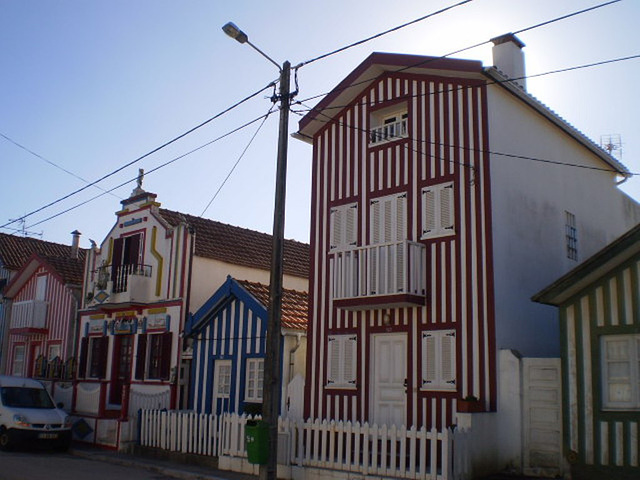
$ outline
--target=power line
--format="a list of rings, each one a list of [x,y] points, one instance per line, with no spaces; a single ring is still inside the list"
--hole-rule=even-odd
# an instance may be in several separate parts
[[[620,0],[611,0],[611,1],[600,4],[577,11],[515,31],[513,35],[525,32],[582,14],[622,1]],[[397,73],[413,68],[419,67],[451,56],[460,53],[491,43],[491,39],[453,51],[439,57],[432,57],[412,65],[402,67],[392,72]],[[380,74],[373,77],[339,88],[301,100],[300,102],[304,102],[325,96],[331,93],[343,91],[347,89],[371,82],[379,78],[383,74]]]
[[[401,29],[429,18],[433,17],[462,5],[469,3],[474,0],[465,0],[455,4],[444,8],[413,20],[398,26],[392,28],[369,37],[332,51],[311,59],[303,62],[296,66],[296,69],[314,62],[318,60],[323,59],[351,48],[365,43],[372,40],[383,36],[387,34]]]
[[[145,175],[148,175],[157,171],[179,160],[233,134],[268,116],[272,112],[270,112],[265,115],[260,116],[202,145],[168,161],[146,172]],[[138,176],[136,176],[108,190],[104,193],[95,196],[87,200],[77,204],[58,213],[50,216],[33,224],[29,225],[28,229],[46,222],[78,208],[99,198],[106,194],[124,186],[131,182],[136,180]],[[0,228],[5,228],[5,226],[0,226]]]
[[[210,118],[159,146],[145,154],[133,160],[87,185],[53,201],[16,219],[10,221],[0,226],[0,228],[6,227],[18,221],[26,218],[30,216],[65,200],[110,177],[130,166],[155,153],[174,143],[232,110],[254,97],[258,95],[265,90],[273,86],[273,82],[272,82],[258,91],[251,94]]]
[[[89,181],[68,170],[24,146],[1,132],[0,131],[0,136],[9,142],[13,144],[19,148],[51,165],[56,168],[84,182],[85,183],[89,183]],[[96,185],[96,188],[106,191],[100,187]],[[110,193],[117,198],[121,198],[116,195]]]
[[[432,141],[414,139],[410,136],[406,137],[398,137],[447,148],[456,148],[477,153],[482,153],[551,164],[585,169],[610,173],[619,173],[617,170],[579,164],[575,164],[554,160],[528,156],[474,148],[458,145],[453,145]],[[513,81],[559,73],[608,64],[623,61],[640,58],[640,54],[630,56],[607,60],[600,61],[587,64],[559,69],[547,72],[514,78],[510,78],[500,81],[496,80],[483,84],[489,85],[513,82]],[[451,88],[447,88],[423,94],[409,95],[400,96],[399,99],[403,99],[423,97],[444,93],[450,93],[469,88],[474,88],[465,85]],[[445,161],[469,168],[475,168],[475,166],[438,156],[431,155],[427,152],[410,148],[414,152],[420,154],[425,154],[432,158]],[[371,131],[364,128],[354,126],[347,123],[337,121],[338,125],[357,131],[369,134]],[[326,118],[326,120],[316,119],[321,122],[328,123],[334,119],[324,113],[323,110],[317,110],[319,114]],[[638,176],[640,173],[629,172],[628,176]],[[303,117],[303,113],[299,111],[292,112]],[[317,111],[312,107],[307,107],[309,111]],[[335,108],[345,108],[343,106]]]
[[[274,112],[274,107],[271,107],[268,112],[264,117],[262,123],[258,127],[256,131],[253,135],[244,149],[223,181],[200,215],[201,218],[218,195],[244,156],[250,146],[265,123],[269,115]]]
[[[485,81],[484,85],[498,85],[504,83],[512,83],[515,81],[541,77],[553,74],[566,72],[610,64],[629,60],[640,59],[640,54],[628,56],[594,62],[580,65],[557,69],[536,74],[531,74],[518,77],[509,77],[502,80]],[[396,98],[399,100],[425,97],[428,95],[434,95],[442,93],[450,93],[470,87],[467,86],[460,86],[447,89],[438,90],[433,92],[429,92],[424,94],[403,95]],[[325,111],[345,108],[349,105],[336,105],[320,109],[316,107],[311,107],[301,103],[309,100],[302,100],[295,103],[306,107],[306,112],[316,112],[330,119],[332,118],[324,113]]]

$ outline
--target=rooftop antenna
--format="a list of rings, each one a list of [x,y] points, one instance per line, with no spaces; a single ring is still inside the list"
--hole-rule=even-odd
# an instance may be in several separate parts
[[[610,134],[606,135],[601,135],[600,140],[600,146],[616,159],[621,160],[622,156],[622,145],[621,136],[618,134]]]
[[[12,222],[18,222],[20,225],[20,227],[16,229],[12,229],[20,235],[24,237],[32,237],[36,236],[42,238],[43,234],[43,231],[39,232],[28,231],[26,228],[26,219],[23,217],[16,219],[8,219]]]

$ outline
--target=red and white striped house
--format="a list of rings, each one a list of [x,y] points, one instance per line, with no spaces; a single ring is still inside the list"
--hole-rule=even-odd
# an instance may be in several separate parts
[[[500,412],[498,350],[511,348],[526,356],[558,356],[559,348],[557,319],[552,309],[531,303],[530,295],[640,220],[639,206],[616,187],[617,179],[630,175],[624,166],[525,91],[524,80],[523,44],[511,34],[494,40],[494,59],[499,66],[486,68],[476,61],[374,52],[301,119],[297,136],[313,145],[312,181],[310,303],[305,416],[315,418],[443,428],[458,422],[458,411]]]
[[[77,324],[77,312],[81,297],[84,256],[84,250],[78,248],[79,232],[74,232],[74,243],[65,256],[49,256],[34,252],[23,264],[3,290],[4,298],[11,301],[10,313],[7,331],[7,351],[8,355],[5,373],[13,375],[51,380],[71,380],[74,374],[75,362],[75,339]]]

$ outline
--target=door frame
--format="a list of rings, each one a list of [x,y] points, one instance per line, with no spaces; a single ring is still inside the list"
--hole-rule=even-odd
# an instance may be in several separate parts
[[[369,378],[369,386],[368,390],[369,398],[369,415],[370,423],[375,423],[377,406],[376,383],[376,359],[378,356],[376,352],[376,340],[383,338],[397,337],[402,338],[404,344],[404,356],[403,360],[405,379],[403,387],[404,389],[404,400],[403,421],[398,426],[402,424],[406,426],[408,415],[408,403],[409,399],[408,384],[409,379],[408,364],[408,347],[409,343],[408,338],[409,336],[407,332],[401,331],[400,332],[378,333],[372,333],[370,336],[370,344],[371,356]]]

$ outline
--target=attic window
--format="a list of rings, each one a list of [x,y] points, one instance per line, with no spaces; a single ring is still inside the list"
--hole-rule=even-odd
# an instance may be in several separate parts
[[[578,260],[578,242],[577,235],[576,220],[575,215],[567,211],[565,213],[565,228],[566,246],[567,258],[576,261]]]
[[[408,137],[408,111],[405,104],[401,104],[375,111],[371,113],[370,122],[370,145],[378,145],[399,139]]]

